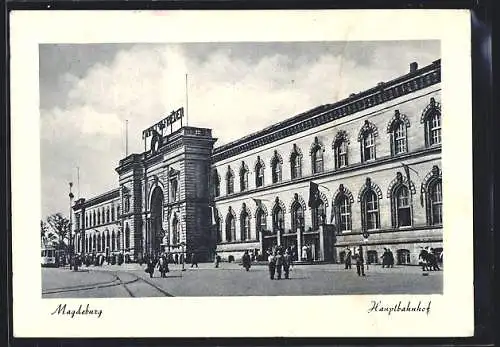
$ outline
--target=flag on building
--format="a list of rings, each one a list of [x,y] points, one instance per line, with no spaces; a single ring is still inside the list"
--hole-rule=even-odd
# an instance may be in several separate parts
[[[217,224],[216,221],[216,210],[214,206],[210,206],[211,211],[211,215],[212,225],[216,225]]]
[[[314,207],[316,204],[317,199],[318,201],[319,195],[319,185],[311,181],[310,184],[309,198],[308,205],[310,207]]]
[[[260,208],[262,204],[262,200],[260,199],[252,198],[252,199],[256,204],[258,208]]]

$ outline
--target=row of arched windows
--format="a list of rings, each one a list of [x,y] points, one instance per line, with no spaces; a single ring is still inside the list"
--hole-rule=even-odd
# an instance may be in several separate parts
[[[274,204],[271,215],[271,224],[268,228],[267,209],[262,206],[258,206],[255,215],[255,220],[258,240],[260,232],[268,232],[273,234],[279,232],[296,232],[305,230],[304,216],[306,208],[302,198],[295,193],[295,198],[290,208],[291,224],[291,229],[287,231],[284,230],[285,209],[283,203],[277,197]],[[323,222],[335,224],[337,232],[352,231],[352,206],[354,199],[350,191],[341,184],[333,199],[333,209],[328,222],[325,207],[327,203],[324,199],[318,199],[311,208],[312,230],[316,230]],[[417,193],[411,191],[415,189],[412,183],[408,183],[399,172],[390,187],[391,210],[392,228],[412,227],[412,196]],[[381,229],[380,216],[380,202],[382,195],[380,188],[368,178],[361,189],[358,198],[360,205],[362,230],[367,231]],[[425,197],[426,212],[428,225],[442,225],[442,183],[438,168],[434,167],[433,172],[426,180],[426,184],[422,186],[421,197]],[[250,240],[250,213],[244,203],[239,220],[239,238],[237,238],[236,217],[234,210],[230,207],[225,219],[225,241],[232,242],[239,240]],[[220,217],[216,213],[216,221],[218,233],[218,242],[222,240]]]
[[[112,206],[98,208],[88,212],[85,215],[85,226],[90,227],[112,222],[116,221],[120,215],[120,205],[117,205],[116,208],[112,204]]]
[[[128,224],[126,224],[125,231],[125,235],[124,244],[123,244],[121,231],[119,230],[115,233],[114,229],[110,232],[107,230],[99,233],[87,235],[85,236],[85,240],[82,240],[82,236],[78,235],[77,248],[77,252],[82,252],[82,247],[85,247],[85,252],[104,252],[108,249],[110,251],[120,251],[124,248],[129,250],[130,244],[130,230]]]
[[[387,127],[387,132],[390,136],[391,155],[396,156],[408,152],[408,146],[407,129],[410,125],[408,118],[397,109]],[[432,97],[430,103],[425,109],[420,120],[424,126],[426,146],[441,145],[441,107]],[[375,125],[366,119],[358,135],[358,139],[361,149],[361,162],[368,162],[377,159],[376,142],[378,131]],[[349,138],[345,131],[340,130],[335,137],[332,146],[334,153],[334,161],[335,169],[340,169],[349,166],[348,158]],[[324,172],[324,147],[319,141],[316,136],[310,149],[311,169],[312,175]],[[294,143],[289,159],[292,180],[302,177],[302,163],[303,157],[302,152],[298,146]],[[274,184],[282,181],[282,170],[283,160],[280,154],[275,150],[270,163],[271,167],[271,180]],[[255,188],[264,186],[265,165],[259,155],[254,166],[255,178]],[[249,187],[249,168],[243,160],[238,173],[240,183],[239,188],[241,192],[247,191]],[[225,177],[227,195],[235,193],[235,174],[229,165]],[[215,197],[220,196],[220,178],[216,168],[213,172],[214,193]]]

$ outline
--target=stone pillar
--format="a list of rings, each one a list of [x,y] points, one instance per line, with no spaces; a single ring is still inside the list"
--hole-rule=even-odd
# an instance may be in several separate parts
[[[297,253],[298,261],[301,261],[302,257],[302,231],[300,227],[299,230],[297,232]]]
[[[264,254],[263,241],[263,232],[261,231],[257,231],[259,234],[259,240],[260,254]]]
[[[324,227],[325,226],[321,225],[319,227],[319,239],[320,243],[319,248],[320,246],[319,255],[319,259],[320,261],[324,261],[325,259],[325,232]]]
[[[277,231],[277,245],[280,246],[281,246],[281,238],[282,234],[281,236],[282,231],[279,228]]]

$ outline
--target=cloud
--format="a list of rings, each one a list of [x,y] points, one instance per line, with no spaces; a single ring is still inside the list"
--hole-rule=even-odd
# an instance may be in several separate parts
[[[402,46],[381,47],[370,52],[371,64],[361,64],[354,59],[347,59],[342,55],[323,54],[305,59],[302,51],[295,55],[275,53],[262,55],[259,59],[248,60],[243,56],[235,56],[228,48],[211,50],[202,58],[189,56],[189,50],[180,45],[141,45],[119,51],[114,59],[96,63],[80,79],[69,72],[62,74],[64,102],[55,108],[41,110],[42,176],[43,215],[67,209],[67,181],[76,179],[76,166],[80,166],[81,196],[90,197],[117,186],[118,176],[114,170],[124,153],[124,122],[129,121],[129,152],[141,152],[144,147],[141,136],[141,130],[161,119],[172,110],[185,105],[185,74],[189,73],[189,125],[212,128],[218,146],[322,104],[333,102],[370,87],[381,81],[406,73],[410,62],[419,59],[424,65],[439,57],[418,48],[412,50]]]

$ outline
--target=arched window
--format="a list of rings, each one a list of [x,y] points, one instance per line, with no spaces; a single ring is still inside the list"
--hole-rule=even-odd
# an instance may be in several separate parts
[[[337,197],[334,203],[335,208],[337,215],[337,225],[340,232],[346,231],[350,231],[352,223],[351,222],[351,206],[349,198],[345,194],[341,194],[337,196]]]
[[[443,220],[442,215],[442,181],[439,179],[429,184],[428,191],[429,196],[428,198],[428,202],[430,209],[430,225],[441,225]]]
[[[435,111],[437,112],[433,112],[428,121],[429,135],[430,145],[436,145],[441,144],[441,116],[440,112]]]
[[[88,214],[86,214],[85,221],[85,226],[88,227],[89,227],[89,221]]]
[[[120,205],[118,205],[117,208],[117,218],[121,217],[120,216]]]
[[[345,167],[348,165],[347,149],[348,147],[347,142],[345,139],[341,138],[339,140],[335,142],[334,146],[335,168],[337,169]]]
[[[392,126],[391,137],[391,150],[393,155],[403,154],[407,152],[407,137],[406,126],[403,121],[399,120],[400,121],[394,121]]]
[[[128,195],[125,195],[124,200],[124,212],[126,213],[130,211],[130,195],[126,194]]]
[[[264,184],[264,168],[263,164],[259,160],[256,165],[255,167],[256,177],[256,187],[262,187]]]
[[[395,187],[392,195],[393,217],[393,221],[394,227],[400,227],[411,226],[411,218],[410,195],[410,191],[405,185],[401,184]]]
[[[294,202],[292,206],[291,213],[291,220],[292,232],[298,232],[304,228],[304,211],[300,203],[296,202]]]
[[[101,236],[102,235],[98,234],[97,239],[97,251],[100,252],[101,252],[101,244],[102,246],[101,240]]]
[[[122,244],[121,237],[121,233],[119,229],[117,232],[116,242],[117,240],[117,250],[120,251],[121,249]]]
[[[179,221],[176,213],[174,216],[172,223],[172,244],[174,245],[178,245],[180,242],[180,238]]]
[[[92,239],[92,249],[93,251],[97,251],[97,246],[96,244],[97,242],[95,234],[94,237]]]
[[[102,242],[101,251],[104,252],[106,247],[105,244],[105,238],[103,233],[101,240]],[[109,239],[109,232],[108,234],[108,241]]]
[[[217,243],[220,243],[222,240],[222,234],[221,221],[219,215],[217,211],[215,211],[215,219],[216,233]]]
[[[410,255],[410,251],[406,249],[398,249],[397,252],[397,264],[401,265],[406,264],[410,264],[411,260]]]
[[[241,167],[240,170],[240,191],[244,191],[248,190],[248,170],[244,162],[243,162]]]
[[[217,170],[214,170],[213,172],[214,192],[213,192],[215,197],[219,197],[220,195],[220,178],[218,174]]]
[[[114,206],[111,206],[111,220],[114,221],[115,219],[115,210]]]
[[[290,157],[291,173],[291,179],[296,179],[301,177],[302,175],[302,157],[296,145],[294,143],[294,149]]]
[[[264,233],[267,229],[267,220],[266,215],[263,209],[261,208],[260,207],[257,211],[256,216],[257,238],[258,239],[260,238],[260,234],[261,232]]]
[[[234,192],[234,176],[231,169],[229,167],[226,176],[226,186],[227,194],[233,194]]]
[[[281,182],[282,178],[282,175],[281,164],[278,157],[274,157],[272,161],[272,183],[276,183]]]
[[[103,241],[103,251],[107,249],[105,248],[110,248],[111,250],[110,243],[110,236],[109,231],[107,231],[106,236],[106,241]]]
[[[312,173],[315,174],[323,172],[324,167],[323,162],[323,150],[321,146],[317,145],[312,149],[311,153],[312,165]]]
[[[89,239],[86,235],[85,240],[85,252],[89,252]]]
[[[109,207],[107,207],[106,214],[106,222],[109,223],[110,221],[110,211]]]
[[[273,224],[273,232],[276,233],[283,230],[284,228],[284,212],[282,208],[277,204],[273,210],[273,216],[272,214]]]
[[[97,214],[97,224],[99,225],[101,222],[101,216],[100,209],[98,209]]]
[[[111,244],[111,250],[114,251],[115,251],[116,247],[116,235],[114,230],[112,231]]]
[[[364,217],[365,225],[364,225],[366,230],[372,230],[379,229],[380,227],[379,207],[378,196],[373,190],[370,189],[365,192],[362,203],[362,212]]]
[[[375,159],[376,152],[375,149],[375,137],[372,131],[368,130],[363,134],[362,141],[362,162],[364,162]]]
[[[226,241],[229,242],[235,241],[236,237],[235,223],[235,219],[232,213],[228,213],[227,217],[226,218]]]
[[[312,226],[313,230],[318,230],[320,225],[322,225],[324,219],[326,214],[325,211],[325,207],[323,201],[320,200],[316,202],[311,211],[312,213]]]
[[[242,241],[251,239],[250,238],[250,217],[246,211],[247,210],[243,210],[240,216],[240,237]]]
[[[130,231],[128,223],[127,222],[125,229],[125,245],[126,249],[129,249],[130,247]]]

